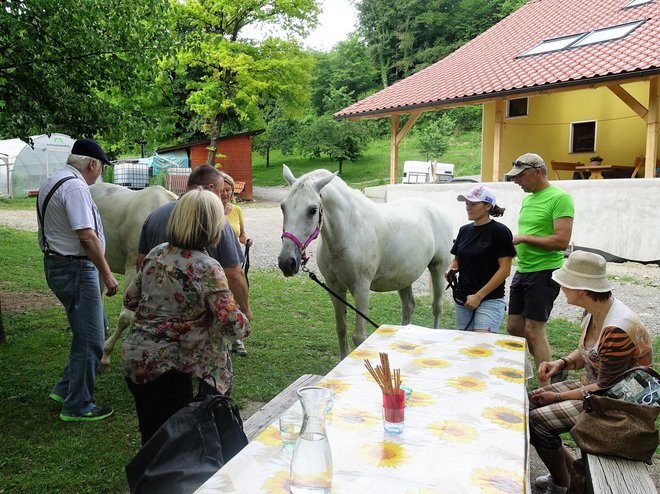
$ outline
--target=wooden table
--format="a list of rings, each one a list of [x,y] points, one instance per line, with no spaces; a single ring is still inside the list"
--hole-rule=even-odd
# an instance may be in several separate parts
[[[625,165],[607,164],[593,165],[589,164],[589,165],[576,166],[574,170],[581,171],[590,171],[591,173],[589,179],[603,179],[602,171],[606,170],[610,170],[614,172],[621,172],[632,171],[631,178],[635,178],[637,175],[641,166],[639,165]]]
[[[450,492],[454,494],[487,492],[493,494],[530,493],[527,416],[528,405],[524,372],[526,355],[525,339],[510,336],[425,328],[410,326],[382,326],[318,383],[335,390],[333,406],[325,421],[333,457],[333,478],[332,493],[425,493]],[[236,493],[288,493],[291,453],[282,446],[276,421],[197,490],[198,494]],[[381,391],[364,366],[363,359],[368,358],[374,366],[378,363],[378,352],[388,352],[391,368],[400,368],[404,384],[414,389],[405,410],[405,429],[401,435],[388,435],[383,432]]]

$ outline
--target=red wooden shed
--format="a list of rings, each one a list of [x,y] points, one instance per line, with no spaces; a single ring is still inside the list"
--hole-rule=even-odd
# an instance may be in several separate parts
[[[238,183],[242,181],[245,185],[239,195],[242,200],[253,200],[252,167],[252,137],[263,132],[263,130],[257,130],[220,137],[218,144],[218,153],[224,156],[217,156],[215,162],[219,169],[233,178]],[[157,153],[161,154],[167,152],[185,150],[188,156],[191,168],[193,169],[206,163],[210,140],[189,143],[157,149]]]

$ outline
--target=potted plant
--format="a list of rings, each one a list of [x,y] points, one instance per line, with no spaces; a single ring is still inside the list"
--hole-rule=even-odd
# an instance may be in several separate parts
[[[602,163],[603,159],[603,158],[597,155],[590,158],[590,164],[593,166],[598,166]]]

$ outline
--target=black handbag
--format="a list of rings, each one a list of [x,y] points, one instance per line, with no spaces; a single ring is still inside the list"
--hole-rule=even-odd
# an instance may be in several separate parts
[[[587,394],[583,402],[583,410],[571,432],[578,447],[584,452],[591,454],[619,457],[635,461],[641,461],[652,465],[652,458],[659,444],[659,434],[654,423],[660,413],[660,375],[652,369],[644,367],[637,367],[627,371],[615,379],[609,387],[596,392]]]
[[[125,468],[131,494],[191,494],[214,474],[248,443],[237,406],[231,398],[217,395],[212,395],[192,402],[169,418],[148,441]]]

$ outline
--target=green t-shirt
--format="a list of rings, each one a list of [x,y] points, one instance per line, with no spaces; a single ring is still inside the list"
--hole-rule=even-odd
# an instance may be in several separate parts
[[[567,193],[554,186],[550,186],[540,191],[527,195],[523,200],[518,221],[518,235],[530,235],[542,237],[554,234],[554,220],[563,217],[574,217],[574,207],[572,197]],[[557,250],[551,251],[532,246],[526,243],[517,244],[518,266],[518,272],[534,272],[551,269],[559,269],[563,264],[563,251]]]

